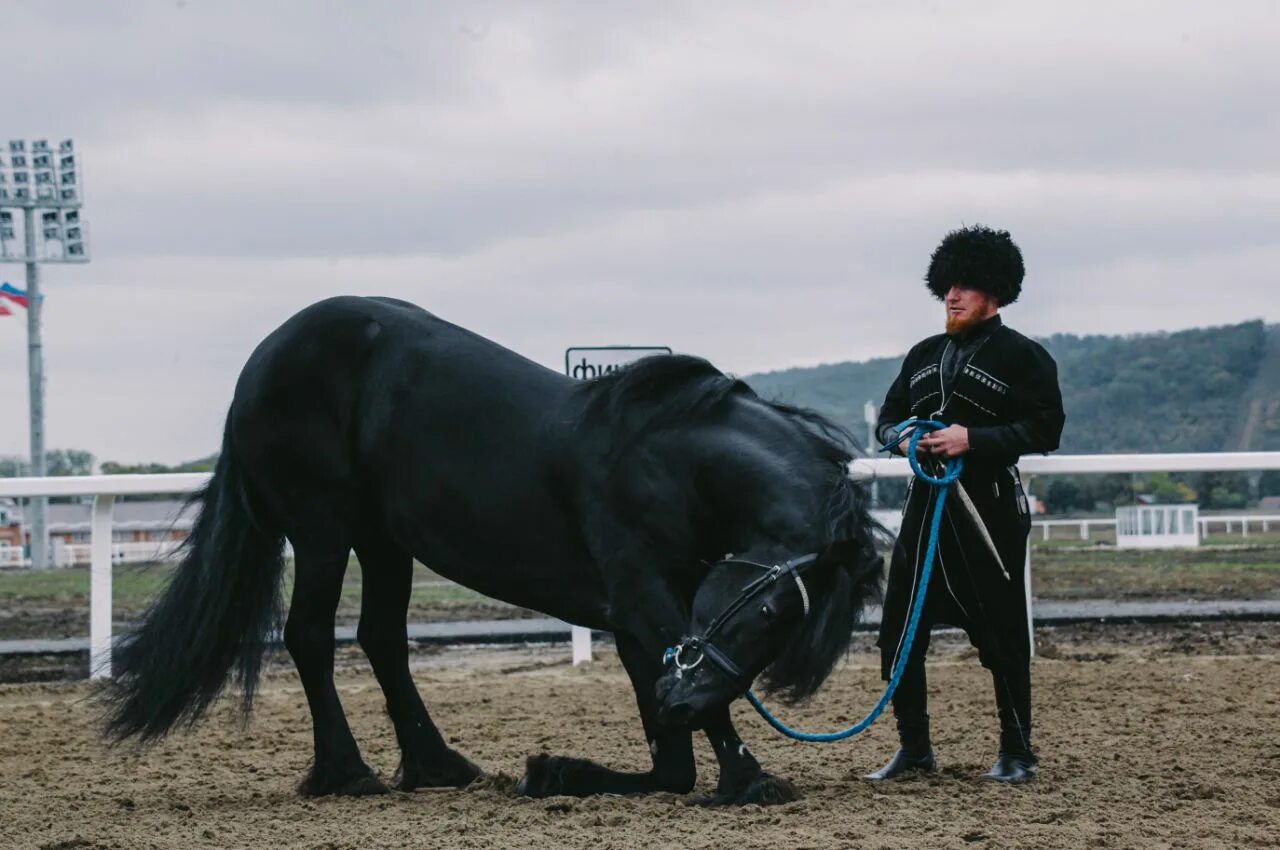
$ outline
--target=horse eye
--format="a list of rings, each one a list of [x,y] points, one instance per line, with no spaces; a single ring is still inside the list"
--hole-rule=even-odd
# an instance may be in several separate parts
[[[763,618],[767,620],[772,619],[774,611],[766,604],[761,607],[760,613]]]

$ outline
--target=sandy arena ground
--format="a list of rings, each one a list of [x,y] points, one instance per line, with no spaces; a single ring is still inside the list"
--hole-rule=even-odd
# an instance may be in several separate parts
[[[310,756],[311,732],[303,695],[289,667],[269,674],[252,724],[242,731],[228,701],[202,726],[138,756],[104,749],[97,741],[85,684],[0,685],[0,848],[350,848],[399,847],[712,848],[1068,848],[1277,847],[1280,826],[1280,625],[1219,625],[1200,627],[1080,629],[1044,633],[1034,673],[1041,775],[1030,787],[1008,788],[978,781],[994,757],[995,722],[988,676],[957,640],[936,636],[931,671],[935,740],[942,769],[936,777],[875,786],[857,778],[887,758],[895,744],[891,722],[881,722],[859,740],[833,745],[804,745],[775,736],[743,705],[738,726],[767,769],[795,780],[804,799],[774,808],[699,809],[675,797],[528,800],[510,794],[526,755],[542,751],[592,757],[615,766],[645,767],[647,759],[626,678],[611,652],[589,668],[569,669],[564,648],[447,650],[415,659],[416,677],[434,715],[454,744],[491,773],[477,788],[354,799],[301,799],[292,791]],[[372,676],[355,652],[344,652],[337,684],[367,761],[386,776],[397,765],[394,739]],[[806,728],[831,729],[854,720],[879,695],[873,657],[861,650],[850,657],[810,706],[779,712]],[[700,790],[709,791],[716,775],[710,749],[699,742]]]

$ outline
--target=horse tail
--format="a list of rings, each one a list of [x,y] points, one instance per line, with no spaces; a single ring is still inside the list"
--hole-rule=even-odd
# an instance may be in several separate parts
[[[114,678],[97,695],[104,707],[105,736],[120,742],[133,736],[144,742],[161,739],[177,724],[193,725],[216,699],[232,674],[243,688],[242,712],[248,718],[266,644],[278,631],[280,622],[283,533],[264,525],[260,514],[254,511],[232,439],[229,414],[221,452],[209,483],[187,503],[203,503],[181,562],[139,624],[116,643],[113,653]]]

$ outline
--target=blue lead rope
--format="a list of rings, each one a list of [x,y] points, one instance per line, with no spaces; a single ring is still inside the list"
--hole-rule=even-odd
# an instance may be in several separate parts
[[[936,552],[940,526],[949,486],[958,479],[963,469],[962,457],[948,459],[942,477],[931,476],[922,469],[916,455],[917,442],[926,433],[946,427],[943,423],[932,420],[907,420],[897,426],[899,432],[908,425],[914,425],[907,456],[916,477],[939,490],[931,522],[927,549],[914,605],[911,610],[903,643],[884,694],[865,718],[847,729],[829,733],[810,733],[794,730],[772,715],[755,694],[748,689],[746,699],[774,729],[796,740],[808,742],[832,742],[845,739],[864,731],[872,725],[888,705],[898,685],[907,662],[922,613]],[[892,447],[891,443],[881,447],[882,451]]]

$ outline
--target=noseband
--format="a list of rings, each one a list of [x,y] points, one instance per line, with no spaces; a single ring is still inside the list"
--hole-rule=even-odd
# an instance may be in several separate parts
[[[664,664],[674,662],[678,677],[695,668],[705,659],[720,669],[731,681],[745,689],[751,685],[738,666],[712,643],[712,638],[717,630],[740,609],[775,583],[779,578],[789,575],[794,579],[802,600],[804,613],[808,615],[810,607],[809,595],[800,574],[818,561],[818,553],[810,553],[773,566],[731,557],[716,562],[712,566],[735,563],[753,566],[765,570],[764,574],[750,582],[728,606],[710,622],[702,634],[683,638],[675,647],[668,649],[664,655]]]

